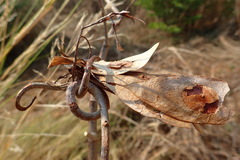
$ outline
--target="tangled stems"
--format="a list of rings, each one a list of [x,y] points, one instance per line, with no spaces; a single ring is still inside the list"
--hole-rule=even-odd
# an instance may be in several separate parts
[[[109,121],[108,117],[109,101],[108,97],[104,90],[103,90],[92,83],[90,81],[88,84],[88,92],[93,95],[93,96],[99,104],[100,106],[100,110],[93,112],[89,113],[82,111],[79,107],[76,102],[75,94],[80,83],[80,81],[74,81],[76,82],[71,82],[71,83],[68,87],[66,92],[66,96],[67,102],[70,107],[71,112],[77,117],[84,120],[95,120],[101,117],[101,129],[102,137],[101,158],[105,160],[106,159],[108,159],[109,151]]]
[[[76,82],[75,80],[75,82],[71,82],[68,86],[64,85],[51,85],[47,83],[41,82],[32,82],[27,85],[23,88],[21,89],[17,95],[15,104],[17,109],[21,111],[24,111],[28,109],[33,104],[37,97],[38,96],[34,96],[34,97],[27,106],[21,106],[20,102],[24,94],[28,91],[32,89],[37,89],[56,90],[56,91],[60,90],[64,91],[67,87],[66,96],[67,102],[70,107],[70,109],[74,115],[83,120],[95,120],[100,118],[101,116],[100,110],[96,111],[97,112],[89,113],[84,111],[80,109],[76,101],[75,95],[80,83],[80,81]],[[93,83],[89,82],[88,85],[87,91],[88,91],[92,94],[99,104],[100,104],[101,108],[107,107],[108,110],[109,106],[109,100],[105,92],[101,89],[96,86]]]
[[[30,104],[24,107],[20,105],[20,102],[23,95],[28,91],[32,89],[41,88],[39,89],[56,90],[66,90],[66,96],[67,102],[70,107],[71,112],[77,117],[83,120],[95,120],[100,118],[101,116],[101,132],[102,136],[101,141],[102,139],[101,154],[101,158],[105,160],[108,159],[109,153],[109,121],[108,117],[109,101],[108,97],[104,90],[98,87],[91,82],[88,83],[87,90],[89,93],[93,95],[93,96],[99,104],[100,105],[100,109],[98,111],[89,113],[84,111],[80,109],[76,102],[76,98],[75,98],[77,90],[81,82],[80,80],[78,81],[70,82],[70,83],[67,88],[66,85],[51,85],[47,83],[39,82],[33,82],[29,84],[19,91],[19,92],[16,99],[16,108],[21,111],[25,111],[26,110],[32,105],[36,98],[36,96],[31,100]]]

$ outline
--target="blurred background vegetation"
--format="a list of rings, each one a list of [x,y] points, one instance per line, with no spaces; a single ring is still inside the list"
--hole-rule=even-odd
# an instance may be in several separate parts
[[[217,28],[217,25],[219,25],[234,15],[233,11],[235,6],[235,1],[233,0],[186,0],[185,1],[177,0],[166,1],[164,0],[150,0],[152,1],[144,0],[140,0],[136,3],[145,8],[150,11],[151,11],[150,16],[157,17],[156,22],[151,22],[148,27],[160,29],[167,32],[174,34],[180,33],[187,34],[201,33],[203,34],[207,32],[211,31]]]
[[[224,79],[229,83],[231,91],[226,98],[225,104],[233,109],[236,113],[225,126],[212,126],[206,127],[207,136],[201,135],[194,130],[172,127],[157,120],[141,116],[124,105],[114,96],[110,95],[111,101],[110,117],[111,127],[111,146],[110,159],[116,160],[120,159],[163,160],[177,159],[192,160],[203,159],[210,160],[214,159],[235,160],[240,159],[240,124],[240,66],[239,62],[240,56],[240,0],[173,0],[169,1],[163,0],[138,0],[130,9],[131,14],[144,20],[148,26],[145,26],[137,21],[133,23],[129,20],[124,19],[117,31],[125,51],[120,53],[115,49],[113,35],[109,35],[111,45],[108,59],[114,60],[140,53],[156,42],[160,42],[160,47],[144,70],[150,73],[159,73],[195,74]],[[83,136],[83,132],[87,130],[87,123],[76,118],[70,113],[66,105],[64,94],[42,91],[31,91],[24,98],[22,102],[26,104],[33,94],[39,95],[37,101],[30,110],[23,112],[16,111],[14,104],[16,93],[30,81],[53,81],[65,72],[65,68],[46,69],[50,58],[57,55],[61,37],[64,37],[66,54],[71,54],[81,25],[86,25],[101,17],[101,10],[97,1],[66,0],[0,0],[0,111],[0,159],[20,160],[31,159],[87,159],[87,138]],[[98,55],[103,39],[103,27],[100,25],[88,30],[84,33],[94,47],[94,53]],[[126,8],[132,1],[109,1],[104,1],[106,13],[120,11]],[[86,57],[88,52],[86,43],[82,42],[80,46],[81,56]],[[81,104],[87,104],[88,97],[81,100]]]

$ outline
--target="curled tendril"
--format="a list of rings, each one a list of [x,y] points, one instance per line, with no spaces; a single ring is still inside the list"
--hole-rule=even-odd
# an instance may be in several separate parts
[[[80,82],[75,81],[70,83],[66,91],[66,97],[67,103],[70,107],[71,112],[77,117],[83,120],[95,120],[100,118],[101,116],[101,111],[100,109],[97,111],[89,113],[82,110],[81,110],[76,101],[75,95],[80,83]],[[88,86],[88,90],[90,94],[92,94],[96,100],[100,105],[100,107],[108,106],[106,107],[109,108],[109,100],[105,92],[101,89],[96,86],[92,83],[90,82]]]
[[[27,110],[34,102],[36,100],[37,96],[34,96],[34,97],[27,106],[23,107],[24,106],[21,106],[20,102],[23,95],[28,91],[32,89],[37,89],[35,88],[50,90],[65,90],[66,88],[66,86],[62,85],[51,85],[47,83],[39,82],[32,82],[30,83],[20,90],[17,95],[15,105],[18,110],[23,111]]]

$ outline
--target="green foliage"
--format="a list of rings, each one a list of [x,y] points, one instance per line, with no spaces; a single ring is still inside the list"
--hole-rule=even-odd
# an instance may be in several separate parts
[[[146,0],[141,0],[137,2],[147,9],[153,11],[153,16],[155,16],[159,17],[162,21],[163,22],[154,22],[149,25],[152,28],[158,28],[165,31],[172,33],[180,33],[184,27],[188,24],[192,23],[201,18],[202,18],[202,14],[192,14],[195,10],[201,6],[205,1],[206,0],[183,0],[185,1],[177,0],[173,0],[169,1],[163,0],[154,0],[150,1]]]
[[[181,28],[175,25],[167,25],[166,23],[160,22],[153,22],[149,24],[150,29],[151,28],[160,29],[166,31],[170,33],[180,33],[181,32]]]
[[[218,20],[220,20],[222,16],[228,16],[232,13],[234,1],[232,0],[226,0],[222,1],[214,0],[183,0],[185,1],[179,0],[138,0],[137,4],[142,6],[148,10],[151,11],[151,15],[159,18],[159,21],[157,22],[150,23],[149,27],[163,30],[173,34],[177,33],[186,32],[192,31],[200,29],[205,29],[209,22],[214,20],[215,17]],[[216,23],[210,22],[211,28]]]

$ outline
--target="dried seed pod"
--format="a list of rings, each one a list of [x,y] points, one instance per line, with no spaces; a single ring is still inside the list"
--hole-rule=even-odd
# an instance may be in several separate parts
[[[137,72],[128,72],[127,74],[123,75],[99,77],[105,84],[111,90],[126,104],[133,109],[145,116],[157,118],[167,123],[181,127],[190,127],[191,123],[202,124],[211,124],[218,125],[223,124],[228,120],[231,115],[230,109],[223,106],[222,104],[225,96],[229,90],[228,84],[220,80],[216,79],[199,76],[168,75],[153,75]]]

